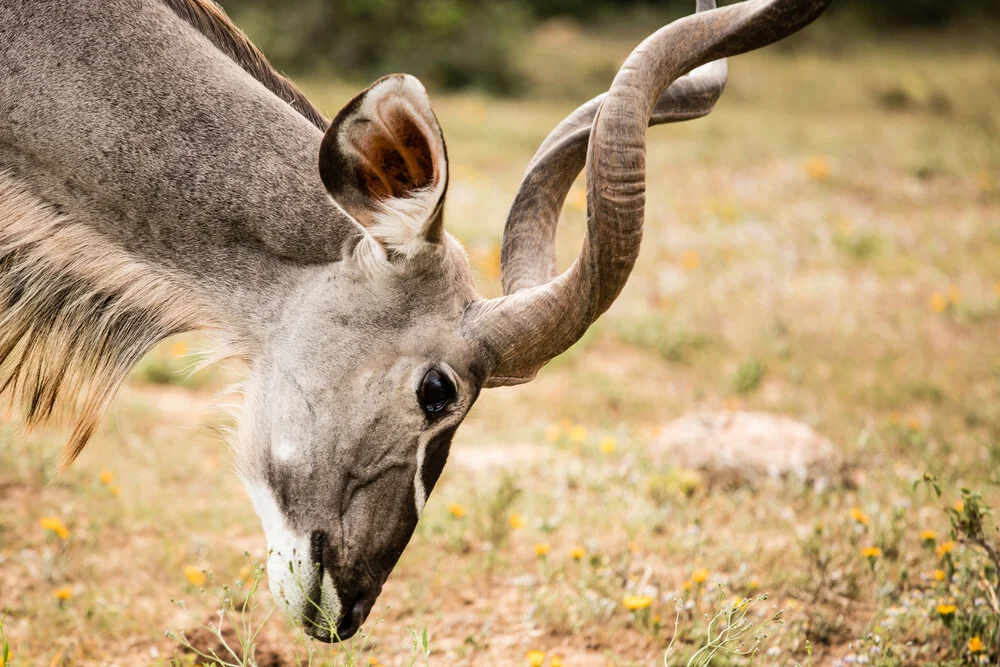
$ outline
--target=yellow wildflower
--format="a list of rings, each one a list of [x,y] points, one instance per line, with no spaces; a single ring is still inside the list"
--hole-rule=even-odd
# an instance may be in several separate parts
[[[862,555],[870,559],[874,559],[879,557],[882,555],[882,551],[879,547],[875,546],[869,546],[861,549]]]
[[[574,548],[570,552],[570,554],[573,559],[578,561],[583,559],[586,554],[585,548],[579,546]]]
[[[691,578],[695,583],[700,584],[705,582],[709,575],[709,571],[703,568],[699,568],[692,572]]]
[[[203,571],[196,567],[191,565],[184,565],[184,573],[187,580],[191,585],[200,587],[206,583],[207,578]]]
[[[448,505],[448,511],[453,517],[457,519],[461,519],[465,516],[466,512],[465,508],[461,505],[456,503],[452,503]]]
[[[692,587],[692,581],[688,580],[684,582],[683,581],[682,588],[685,592],[686,591],[690,590]]]
[[[171,355],[175,357],[182,357],[186,355],[188,351],[187,344],[181,341],[178,341],[171,345],[170,350]]]
[[[44,517],[40,519],[39,523],[42,528],[51,532],[57,535],[64,540],[68,538],[69,534],[68,530],[61,520],[55,517]]]
[[[824,181],[829,178],[831,171],[828,159],[822,155],[816,155],[809,158],[805,164],[805,170],[807,175],[812,179],[818,181]]]
[[[5,667],[8,663],[13,661],[14,656],[12,652],[8,652],[7,661],[5,661],[4,657],[0,651],[0,667]]]
[[[923,425],[920,419],[916,417],[910,417],[906,422],[906,427],[913,431],[920,431]]]
[[[984,645],[979,635],[973,637],[968,641],[967,646],[968,650],[972,653],[980,653],[984,651]]]
[[[58,600],[63,601],[70,599],[74,593],[70,587],[61,587],[54,590],[53,594]]]
[[[943,294],[936,292],[929,297],[929,305],[932,311],[936,313],[941,313],[948,307],[948,299]]]
[[[732,605],[736,611],[741,611],[749,605],[750,601],[751,600],[737,596],[732,599]]]
[[[630,541],[629,545],[629,549],[630,553],[635,554],[637,554],[640,550],[638,543],[634,541]]]
[[[956,513],[961,514],[964,512],[964,502],[960,500],[954,503],[953,508]]]
[[[623,603],[626,608],[632,611],[635,611],[647,608],[652,604],[652,598],[649,596],[627,595],[623,599]]]
[[[543,664],[545,659],[545,655],[542,651],[532,650],[527,653],[526,657],[528,662],[531,667],[539,667]]]
[[[868,515],[863,512],[859,507],[851,507],[850,514],[853,520],[862,525],[868,526],[870,522]]]
[[[534,548],[535,554],[540,557],[548,555],[551,550],[551,545],[548,543],[537,543]]]
[[[109,486],[109,490],[114,496],[118,496],[121,494],[121,490],[120,486],[114,484]]]
[[[563,667],[563,664],[560,657],[554,655],[551,659],[550,663],[551,667]]]
[[[569,431],[569,439],[574,443],[582,443],[587,437],[587,429],[581,425],[574,425]]]
[[[933,542],[937,540],[937,535],[935,531],[931,530],[925,530],[920,532],[919,536],[921,541],[928,542]]]
[[[756,579],[754,579],[750,581],[748,585],[748,589],[751,591],[755,590],[759,588],[759,581]]]
[[[952,552],[954,548],[954,542],[950,540],[940,544],[937,548],[936,553],[939,559],[943,559],[944,557]]]
[[[512,513],[509,517],[509,524],[512,529],[519,529],[523,528],[525,524],[523,519],[520,514],[516,513]]]
[[[736,221],[739,217],[739,208],[731,202],[725,201],[713,201],[710,205],[710,209],[715,215],[719,217],[723,223],[730,224]],[[733,251],[730,247],[729,252],[732,253]]]
[[[940,569],[935,569],[932,573],[932,577],[939,582],[944,581],[946,577],[946,573]]]
[[[961,288],[955,285],[949,287],[947,294],[948,301],[954,304],[958,303],[961,300],[962,294]]]
[[[698,268],[700,264],[700,258],[697,252],[689,250],[681,254],[681,264],[685,270],[692,271]]]
[[[99,474],[99,478],[102,484],[106,485],[110,485],[113,481],[114,476],[112,471],[108,470],[102,470]]]
[[[606,455],[610,455],[615,451],[617,446],[617,442],[616,438],[612,436],[609,436],[602,439],[600,443],[600,450]]]
[[[551,442],[555,442],[559,440],[562,434],[562,430],[560,426],[556,424],[550,424],[545,430],[544,436],[546,440]]]
[[[936,610],[940,615],[946,617],[954,614],[957,610],[956,605],[952,604],[937,604]]]

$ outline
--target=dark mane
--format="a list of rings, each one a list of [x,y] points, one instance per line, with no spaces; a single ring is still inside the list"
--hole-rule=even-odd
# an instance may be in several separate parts
[[[328,122],[293,83],[276,71],[262,54],[213,0],[159,0],[176,14],[208,38],[215,46],[276,95],[287,102],[304,117],[321,130],[326,131]]]

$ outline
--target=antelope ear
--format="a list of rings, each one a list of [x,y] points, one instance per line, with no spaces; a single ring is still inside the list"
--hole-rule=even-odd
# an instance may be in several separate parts
[[[439,243],[443,237],[443,203],[448,181],[446,148],[443,135],[424,88],[415,77],[397,74],[384,77],[351,100],[334,118],[322,141],[319,159],[320,175],[328,191],[342,207],[388,248],[411,256],[423,242]]]

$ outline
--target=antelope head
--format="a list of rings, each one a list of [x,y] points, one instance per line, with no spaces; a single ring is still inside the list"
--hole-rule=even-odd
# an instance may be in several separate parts
[[[504,296],[489,300],[476,296],[463,248],[442,228],[449,169],[444,139],[422,86],[410,76],[384,77],[345,106],[325,133],[319,161],[320,175],[332,198],[364,228],[338,263],[315,269],[298,283],[274,327],[267,352],[253,365],[239,466],[267,534],[270,551],[268,569],[273,594],[314,638],[344,640],[359,629],[413,532],[425,502],[445,464],[452,436],[483,388],[527,382],[548,361],[574,344],[622,291],[639,251],[644,212],[645,132],[649,125],[693,118],[710,112],[726,81],[725,57],[776,41],[808,24],[822,12],[829,0],[753,0],[715,10],[713,0],[699,0],[698,13],[666,26],[634,49],[607,93],[580,107],[551,132],[531,162],[507,219],[501,255]],[[564,273],[555,273],[554,242],[557,218],[572,182],[586,166],[588,231],[578,258]]]

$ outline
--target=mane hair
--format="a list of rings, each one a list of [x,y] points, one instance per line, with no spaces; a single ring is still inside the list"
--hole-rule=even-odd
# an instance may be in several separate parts
[[[12,174],[0,169],[0,401],[22,410],[27,429],[54,421],[68,423],[72,428],[62,458],[62,466],[71,464],[94,434],[101,418],[134,367],[157,343],[172,335],[197,329],[223,329],[200,300],[165,270],[137,260],[91,226],[48,205]],[[325,130],[329,122],[290,81],[277,72],[213,0],[158,0],[206,37],[212,44],[319,129]],[[232,355],[231,342],[222,341],[212,360]]]
[[[220,50],[273,93],[285,101],[319,129],[325,131],[329,123],[293,83],[274,69],[264,56],[238,27],[234,25],[221,7],[212,0],[159,0],[177,15],[205,36]]]
[[[93,435],[101,417],[136,363],[157,343],[171,335],[198,328],[216,328],[197,298],[162,271],[136,260],[93,229],[47,205],[8,172],[0,171],[0,396],[12,406],[22,407],[27,428],[66,417],[73,425],[63,456],[63,466],[73,461]]]

